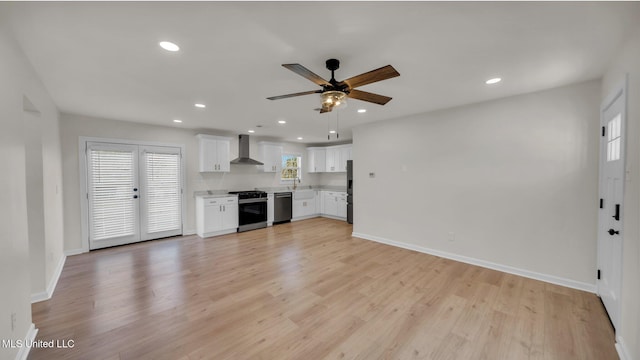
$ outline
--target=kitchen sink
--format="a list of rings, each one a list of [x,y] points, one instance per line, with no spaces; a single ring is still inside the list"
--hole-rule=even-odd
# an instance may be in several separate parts
[[[297,190],[293,192],[294,199],[298,200],[303,199],[313,199],[315,196],[315,190]]]

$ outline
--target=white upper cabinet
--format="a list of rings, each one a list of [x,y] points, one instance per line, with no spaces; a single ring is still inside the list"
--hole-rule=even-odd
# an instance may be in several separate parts
[[[333,147],[330,147],[326,148],[326,172],[337,172],[338,164],[340,160],[339,157],[339,152],[337,148]]]
[[[343,145],[324,147],[319,147],[307,148],[308,152],[308,172],[312,173],[315,172],[346,172],[346,168],[347,160],[352,160],[352,144]]]
[[[308,166],[308,173],[326,172],[326,148],[307,148],[308,158],[307,162]]]
[[[214,136],[210,135],[198,134],[197,137],[199,141],[199,172],[230,172],[230,145],[231,139],[227,137]]]
[[[350,145],[339,148],[339,152],[338,171],[342,172],[346,172],[347,170],[347,160],[352,160],[352,146]]]
[[[352,144],[342,145],[319,148],[307,148],[309,156],[309,165],[308,172],[346,172],[346,168],[347,160],[352,160]],[[323,161],[324,165],[321,162]]]
[[[283,147],[281,144],[265,142],[259,142],[258,144],[260,157],[259,160],[264,163],[263,168],[263,172],[277,172],[281,171],[282,163],[282,159]]]

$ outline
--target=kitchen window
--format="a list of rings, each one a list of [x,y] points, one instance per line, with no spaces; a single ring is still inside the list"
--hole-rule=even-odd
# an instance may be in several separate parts
[[[282,163],[281,182],[285,183],[292,182],[297,179],[298,181],[302,181],[302,157],[297,154],[282,154]]]

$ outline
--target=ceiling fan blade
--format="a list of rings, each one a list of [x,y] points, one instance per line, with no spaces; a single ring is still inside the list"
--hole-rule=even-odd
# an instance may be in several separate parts
[[[302,76],[318,85],[323,86],[330,86],[331,84],[327,81],[318,75],[309,70],[303,66],[299,64],[283,64],[282,66],[296,73],[301,76]]]
[[[385,105],[393,98],[385,96],[372,93],[354,89],[349,92],[348,97],[381,105]]]
[[[313,94],[322,92],[322,90],[312,90],[314,91],[310,91],[295,93],[277,96],[269,97],[266,99],[272,100],[276,100],[286,98],[299,96]]]
[[[396,77],[401,75],[390,65],[388,65],[383,67],[352,77],[343,81],[339,83],[340,85],[345,84],[351,89],[368,84]]]

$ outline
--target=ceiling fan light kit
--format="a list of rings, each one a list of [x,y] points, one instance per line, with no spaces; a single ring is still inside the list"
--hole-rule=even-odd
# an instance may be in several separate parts
[[[338,107],[346,107],[346,101],[347,93],[340,91],[331,90],[321,93],[322,105],[323,109],[325,107],[333,108]]]
[[[385,66],[350,78],[339,82],[335,80],[334,74],[335,70],[339,69],[340,62],[336,59],[328,59],[326,62],[326,68],[331,71],[331,79],[328,81],[299,64],[283,64],[282,66],[304,77],[322,87],[323,90],[309,91],[277,96],[266,98],[270,100],[274,100],[317,93],[321,94],[322,106],[320,113],[330,112],[334,108],[345,107],[347,97],[377,104],[384,105],[393,98],[385,96],[354,89],[357,87],[399,76],[400,74],[390,65]]]

